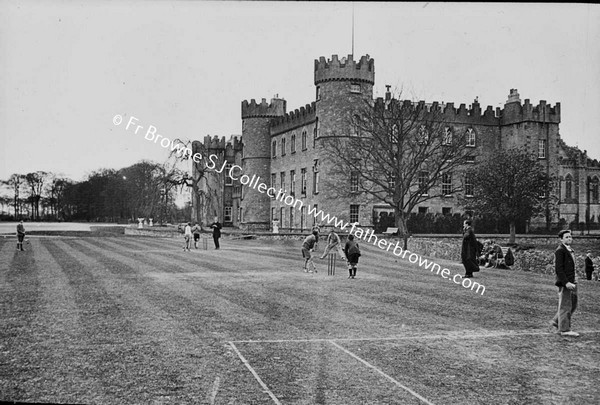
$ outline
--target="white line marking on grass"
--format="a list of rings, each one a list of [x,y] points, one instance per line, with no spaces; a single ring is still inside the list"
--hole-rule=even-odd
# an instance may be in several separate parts
[[[220,378],[217,376],[213,384],[213,387],[210,399],[210,404],[213,405],[218,391],[220,382]]]
[[[276,404],[281,405],[281,403],[278,399],[273,393],[266,385],[258,375],[254,369],[249,365],[249,363],[239,351],[232,341],[227,343],[232,347],[244,364],[251,372],[267,394],[271,397]]]
[[[428,400],[409,388],[405,386],[373,365],[338,344],[333,341],[330,341],[331,344],[342,350],[354,358],[367,366],[380,374],[398,386],[411,394],[426,404],[431,405],[435,405]]]
[[[449,332],[449,334],[400,336],[390,337],[355,338],[303,339],[290,339],[268,340],[243,340],[231,341],[237,343],[280,343],[321,342],[344,341],[388,341],[401,340],[424,339],[446,339],[450,340],[476,338],[515,337],[521,336],[550,335],[556,335],[558,332],[549,332],[545,330],[525,330],[527,331],[476,333]],[[595,334],[600,333],[600,330],[577,330],[582,334]]]

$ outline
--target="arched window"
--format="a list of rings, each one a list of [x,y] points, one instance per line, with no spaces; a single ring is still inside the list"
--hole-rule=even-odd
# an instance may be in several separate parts
[[[272,143],[272,157],[275,158],[276,156],[276,148],[277,144],[275,140]]]
[[[287,139],[283,138],[281,140],[281,154],[283,157],[286,153],[286,140]]]
[[[302,150],[306,150],[307,148],[307,134],[305,129],[302,133],[301,144],[302,142]]]
[[[291,139],[291,153],[295,153],[296,151],[296,134],[292,134]]]
[[[599,187],[600,181],[598,177],[596,176],[595,175],[591,182],[591,202],[595,204],[599,204]]]
[[[572,188],[573,182],[572,178],[570,174],[568,174],[565,178],[565,199],[572,199]]]
[[[474,128],[468,128],[465,135],[466,141],[466,146],[471,147],[475,147],[476,145],[476,135],[474,130],[472,129]]]

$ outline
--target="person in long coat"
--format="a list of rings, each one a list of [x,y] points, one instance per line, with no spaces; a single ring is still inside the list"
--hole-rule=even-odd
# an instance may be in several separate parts
[[[461,253],[461,259],[466,271],[464,278],[469,278],[473,277],[473,273],[479,271],[479,267],[477,259],[478,257],[478,245],[476,237],[472,227],[472,223],[471,220],[465,220],[463,227],[463,237]]]

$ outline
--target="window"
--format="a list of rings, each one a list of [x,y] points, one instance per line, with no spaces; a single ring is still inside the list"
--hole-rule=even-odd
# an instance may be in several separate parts
[[[294,226],[294,207],[289,207],[289,226],[290,230],[292,230]]]
[[[442,141],[442,145],[451,145],[452,143],[452,131],[450,127],[445,127]]]
[[[351,171],[350,184],[350,191],[353,192],[358,192],[359,178],[359,173],[355,171],[353,171],[352,173]]]
[[[286,208],[282,207],[280,209],[280,227],[282,228],[284,227],[285,213],[285,209]]]
[[[230,186],[233,185],[233,179],[229,174],[233,166],[232,163],[228,163],[226,164],[225,173],[225,184],[226,186]]]
[[[281,140],[281,155],[284,156],[285,156],[286,152],[286,140],[287,139],[283,138]]]
[[[238,209],[238,222],[243,222],[243,209],[244,208],[240,207]]]
[[[302,231],[303,230],[306,228],[306,206],[302,206],[301,209],[301,221],[300,225]]]
[[[313,207],[313,213],[317,213],[318,209],[318,204],[314,204]],[[313,214],[313,225],[314,227],[317,223],[317,216]]]
[[[442,214],[445,215],[451,215],[452,213],[452,208],[450,207],[442,207]]]
[[[321,90],[320,86],[317,86],[316,89],[316,100],[320,100],[321,96]]]
[[[272,144],[272,157],[275,158],[276,156],[276,141],[274,140]]]
[[[291,139],[291,152],[292,154],[296,152],[296,134],[292,134]]]
[[[276,175],[277,174],[273,173],[271,175],[271,182],[270,187],[275,188],[276,188]]]
[[[539,139],[538,142],[538,158],[541,159],[546,159],[546,140],[544,139]]]
[[[593,177],[595,178],[591,181],[591,197],[592,203],[597,204],[599,203],[599,180],[597,177]]]
[[[232,207],[230,206],[225,206],[224,209],[224,222],[231,222],[232,220]]]
[[[388,189],[390,194],[394,194],[395,188],[395,181],[396,177],[395,175],[391,175],[388,179]]]
[[[313,194],[318,194],[319,192],[319,169],[317,165],[318,164],[316,161],[315,166],[313,166]]]
[[[290,192],[289,194],[293,196],[295,195],[295,187],[296,181],[295,174],[295,170],[291,170],[290,173]]]
[[[355,223],[359,222],[359,205],[350,205],[350,223]]]
[[[399,133],[399,128],[397,124],[393,124],[391,131],[391,142],[392,144],[396,144],[398,143]]]
[[[465,175],[465,196],[468,197],[472,197],[474,196],[474,192],[473,175],[469,173]]]
[[[465,135],[466,141],[466,146],[469,147],[475,147],[476,145],[476,136],[474,131],[473,128],[468,128]]]
[[[302,150],[306,150],[307,148],[307,135],[306,130],[303,130],[302,133],[301,138],[301,142]]]
[[[301,171],[301,192],[302,196],[306,196],[307,186],[307,177],[306,168],[302,168]]]
[[[417,135],[417,140],[418,144],[423,145],[428,143],[429,139],[429,132],[425,126],[426,125],[420,125]]]
[[[469,155],[470,156],[465,156],[465,162],[467,163],[471,163],[469,164],[475,163],[475,156]]]
[[[418,176],[419,190],[421,191],[421,195],[426,196],[428,196],[428,189],[429,173],[426,171],[420,171]]]
[[[319,132],[318,117],[315,121],[315,125],[313,131],[313,149],[316,145],[316,141],[319,135],[319,134],[318,130]]]
[[[567,175],[565,179],[565,199],[571,199],[572,197],[572,187],[573,183],[572,178],[570,175]]]
[[[360,84],[356,83],[352,83],[350,86],[350,92],[353,93],[361,93],[361,88]]]
[[[428,210],[428,207],[419,207],[418,209],[418,213],[421,214],[427,214]]]
[[[451,194],[452,192],[452,174],[450,173],[444,173],[442,176],[442,194],[446,196]]]
[[[275,221],[277,219],[276,216],[276,209],[274,206],[271,210],[271,221]]]

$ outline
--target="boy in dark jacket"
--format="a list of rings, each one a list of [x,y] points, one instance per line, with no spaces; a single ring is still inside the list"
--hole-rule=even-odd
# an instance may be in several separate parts
[[[360,251],[358,244],[354,239],[354,235],[350,234],[347,241],[345,245],[344,252],[348,259],[349,279],[354,279],[356,275],[357,268],[357,264],[360,256],[361,256]]]
[[[571,317],[577,307],[577,287],[575,275],[575,258],[573,249],[570,247],[572,240],[571,230],[564,230],[559,233],[561,243],[554,254],[556,279],[555,285],[559,288],[558,293],[559,298],[557,314],[555,316],[552,323],[563,336],[579,336],[579,334],[571,330]]]

